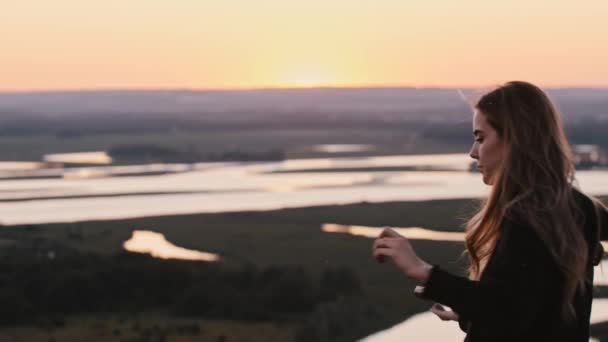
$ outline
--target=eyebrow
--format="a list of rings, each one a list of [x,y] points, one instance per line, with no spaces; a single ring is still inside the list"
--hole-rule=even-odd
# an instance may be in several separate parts
[[[477,136],[477,135],[482,133],[484,132],[478,129],[476,129],[475,131],[474,129],[473,136]]]

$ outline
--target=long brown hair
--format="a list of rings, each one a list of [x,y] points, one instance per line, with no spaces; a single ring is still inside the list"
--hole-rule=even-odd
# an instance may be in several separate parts
[[[542,240],[561,271],[564,281],[561,309],[562,318],[569,323],[576,319],[573,301],[579,287],[584,290],[588,248],[584,235],[573,192],[574,170],[570,148],[562,126],[560,114],[549,98],[541,89],[527,82],[513,81],[505,84],[482,96],[474,106],[497,132],[505,147],[502,163],[493,177],[492,188],[488,198],[484,200],[479,211],[466,223],[465,252],[470,262],[469,277],[475,280],[479,279],[494,249],[500,233],[499,228],[505,216],[514,214],[526,221]]]

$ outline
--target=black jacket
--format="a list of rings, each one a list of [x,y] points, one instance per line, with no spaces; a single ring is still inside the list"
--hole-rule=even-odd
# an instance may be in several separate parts
[[[575,196],[585,218],[585,233],[589,248],[589,261],[586,275],[588,283],[584,294],[580,290],[574,304],[577,316],[577,324],[568,326],[561,321],[559,308],[563,278],[556,264],[542,241],[528,224],[520,220],[505,218],[500,226],[501,232],[495,248],[479,281],[474,281],[447,272],[435,264],[420,297],[449,306],[460,315],[459,325],[467,334],[465,342],[534,341],[548,341],[589,342],[589,323],[592,299],[594,266],[598,264],[604,252],[599,241],[608,238],[608,214],[603,207],[598,207],[586,196],[575,190]],[[598,217],[603,227],[598,231]]]

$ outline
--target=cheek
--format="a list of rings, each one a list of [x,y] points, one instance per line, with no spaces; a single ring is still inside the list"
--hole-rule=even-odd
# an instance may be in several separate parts
[[[493,168],[500,162],[501,158],[501,152],[498,145],[494,144],[495,145],[490,145],[480,146],[479,152],[480,160],[482,157],[484,162],[483,165],[489,168]]]
[[[484,145],[480,145],[478,149],[478,153],[480,160],[485,160],[487,156],[485,155],[487,154],[486,151],[487,150]]]

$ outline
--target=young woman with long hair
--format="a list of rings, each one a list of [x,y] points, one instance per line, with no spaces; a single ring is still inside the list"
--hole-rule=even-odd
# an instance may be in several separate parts
[[[416,290],[419,297],[436,302],[430,310],[444,320],[456,320],[467,335],[466,342],[493,341],[553,341],[588,342],[593,285],[593,266],[599,263],[604,252],[600,242],[608,232],[608,211],[599,201],[582,193],[574,184],[574,165],[559,113],[549,98],[541,89],[527,82],[514,81],[505,84],[483,95],[474,106],[473,130],[474,142],[469,155],[477,161],[484,183],[491,186],[490,192],[478,211],[467,223],[465,229],[465,252],[470,264],[467,278],[451,274],[435,264],[429,264],[417,255],[408,240],[389,228],[385,228],[373,245],[373,255],[379,262],[389,259],[410,278],[420,282]],[[445,310],[442,305],[450,306],[454,311]]]

